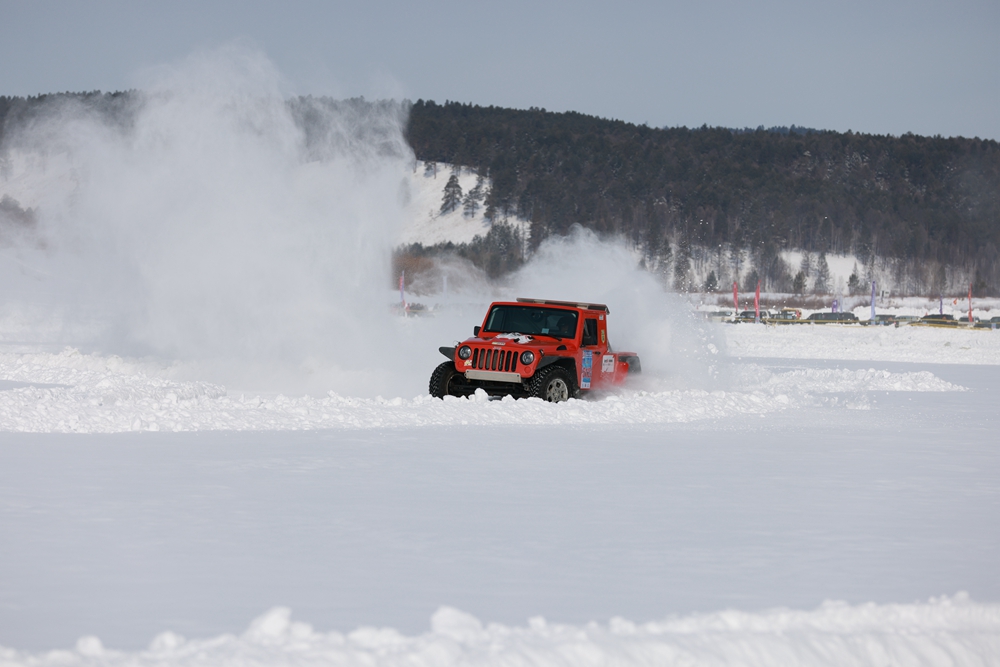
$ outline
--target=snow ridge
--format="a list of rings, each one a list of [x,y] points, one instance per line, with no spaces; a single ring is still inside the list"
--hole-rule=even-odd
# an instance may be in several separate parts
[[[427,395],[412,398],[370,399],[343,396],[330,392],[324,397],[250,396],[230,397],[222,386],[204,382],[180,382],[168,379],[172,368],[111,356],[87,355],[69,347],[60,353],[0,353],[0,431],[104,433],[141,431],[366,429],[453,425],[632,425],[678,423],[740,415],[764,415],[812,402],[811,393],[885,391],[960,391],[964,388],[944,381],[928,372],[900,373],[871,370],[865,371],[801,369],[778,374],[753,364],[742,368],[731,390],[674,389],[665,391],[630,391],[552,405],[539,399],[491,400],[481,390],[469,398],[434,399]]]
[[[147,650],[131,653],[106,649],[97,637],[81,637],[74,649],[33,654],[0,647],[0,667],[70,667],[95,665],[122,667],[207,665],[244,667],[282,664],[402,666],[553,665],[643,665],[850,666],[903,664],[922,665],[1000,665],[1000,605],[977,603],[961,592],[953,597],[933,598],[925,603],[852,606],[842,602],[826,602],[814,611],[778,609],[755,613],[731,610],[680,617],[640,624],[616,617],[606,625],[591,623],[581,626],[551,623],[540,617],[530,618],[526,627],[487,624],[460,610],[442,606],[432,617],[430,632],[410,637],[388,628],[363,627],[348,633],[315,631],[311,625],[293,620],[288,608],[275,608],[253,621],[241,636],[227,635],[201,640],[189,640],[169,631],[156,636]]]

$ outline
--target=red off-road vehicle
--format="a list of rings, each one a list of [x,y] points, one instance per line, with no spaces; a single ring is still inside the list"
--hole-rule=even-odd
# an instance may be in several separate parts
[[[564,401],[583,392],[621,385],[629,374],[641,372],[639,358],[635,352],[613,352],[607,334],[607,305],[520,298],[515,302],[496,302],[491,305],[482,325],[474,328],[474,336],[455,347],[440,347],[440,352],[449,359],[434,370],[429,381],[429,393],[435,397],[470,395],[481,388],[491,395],[533,396],[552,402]]]

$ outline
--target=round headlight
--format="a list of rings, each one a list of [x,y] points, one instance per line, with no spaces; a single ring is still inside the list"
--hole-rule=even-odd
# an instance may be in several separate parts
[[[530,350],[526,350],[521,354],[520,358],[522,365],[529,365],[534,362],[535,357],[534,353]]]
[[[464,345],[459,348],[458,353],[459,358],[463,360],[469,359],[472,355],[472,351],[470,347],[466,345]]]

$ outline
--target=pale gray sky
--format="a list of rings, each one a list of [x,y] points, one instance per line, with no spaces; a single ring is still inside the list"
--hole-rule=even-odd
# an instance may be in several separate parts
[[[576,111],[651,125],[718,125],[731,127],[789,125],[879,133],[905,133],[1000,137],[1000,0],[799,2],[674,1],[616,2],[475,1],[399,2],[384,0],[345,2],[310,0],[228,2],[208,0],[142,1],[0,0],[0,94],[23,95],[69,90],[116,90],[135,86],[142,68],[182,59],[196,49],[210,49],[235,39],[246,39],[268,55],[287,78],[290,92],[330,96],[403,97]]]

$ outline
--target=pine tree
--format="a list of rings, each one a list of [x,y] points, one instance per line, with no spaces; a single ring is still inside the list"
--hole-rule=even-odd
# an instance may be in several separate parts
[[[656,265],[656,272],[665,288],[669,287],[669,279],[670,269],[673,259],[673,249],[668,239],[664,237],[659,240],[655,251]]]
[[[474,217],[484,197],[484,187],[483,178],[480,176],[477,180],[476,184],[465,196],[463,200],[463,208],[464,214],[468,217]]]
[[[808,251],[804,251],[802,257],[800,265],[800,271],[807,280],[810,276],[812,271],[812,259],[811,255]]]
[[[794,278],[792,287],[795,294],[802,294],[805,292],[806,284],[806,277],[803,271],[800,270]]]
[[[830,291],[830,272],[825,252],[820,254],[817,264],[816,277],[813,288],[813,292],[817,294],[828,294]]]
[[[718,280],[716,274],[714,270],[711,270],[706,280],[705,287],[705,292],[715,292],[718,288]]]
[[[691,290],[690,261],[691,256],[690,247],[686,240],[682,240],[679,246],[677,257],[674,263],[674,290],[685,292]]]
[[[856,262],[855,264],[852,273],[849,278],[847,286],[850,294],[854,295],[858,294],[862,291],[860,279],[858,273],[858,267]]]
[[[453,172],[444,188],[442,204],[440,210],[440,214],[444,215],[455,211],[462,202],[462,190],[457,177]]]

